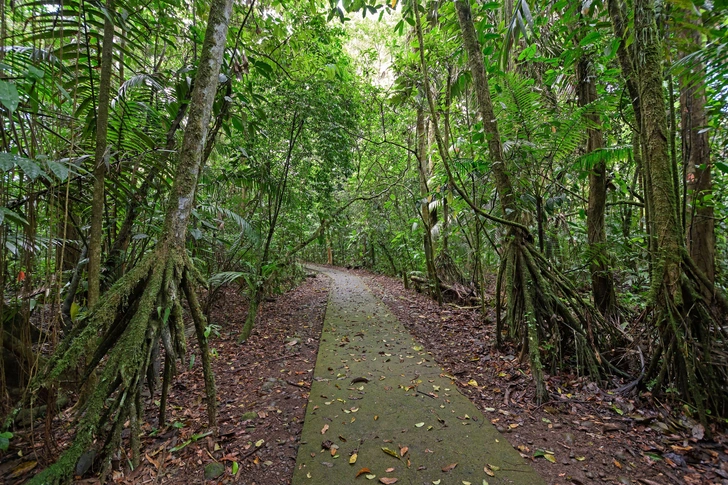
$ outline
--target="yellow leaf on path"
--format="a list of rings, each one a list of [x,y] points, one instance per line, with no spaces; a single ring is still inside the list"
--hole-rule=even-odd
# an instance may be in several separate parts
[[[325,434],[328,429],[329,429],[329,425],[327,424],[325,424],[322,429],[321,432],[321,434]]]
[[[261,447],[265,442],[265,440],[263,439],[259,439],[261,440],[256,441],[255,446],[257,448]]]
[[[487,466],[484,467],[484,472],[489,476],[494,477],[495,475],[493,471]]]
[[[377,477],[376,476],[375,474],[367,474],[366,477],[369,480],[371,480]]]
[[[477,387],[478,385],[477,381],[473,379],[470,379],[467,384],[473,387]]]
[[[423,422],[419,422],[421,423],[417,423],[416,422],[415,427],[421,428],[420,427],[424,426],[425,423]]]
[[[555,464],[556,463],[556,459],[554,456],[554,455],[549,454],[545,454],[544,457],[546,460],[550,462]]]
[[[382,451],[389,455],[399,459],[399,457],[397,453],[393,450],[386,447],[381,447]]]
[[[350,464],[354,464],[356,462],[358,455],[357,453],[353,453],[350,457],[349,462]]]

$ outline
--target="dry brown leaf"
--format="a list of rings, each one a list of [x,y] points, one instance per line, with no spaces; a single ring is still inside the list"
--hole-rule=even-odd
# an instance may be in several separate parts
[[[404,457],[404,456],[408,451],[408,447],[406,446],[400,448],[400,456]]]
[[[395,483],[399,480],[397,478],[383,477],[382,477],[378,480],[382,483],[386,485],[390,485]]]
[[[390,467],[385,470],[386,473],[392,473],[395,469],[394,467]]]
[[[367,474],[372,472],[371,471],[369,468],[363,467],[365,468],[362,468],[357,472],[356,477],[358,477],[363,474]]]
[[[325,424],[322,429],[321,432],[321,434],[325,434],[328,429],[329,429],[329,425],[327,424]]]
[[[444,472],[448,472],[455,468],[457,465],[457,463],[452,463],[442,468],[443,473]]]

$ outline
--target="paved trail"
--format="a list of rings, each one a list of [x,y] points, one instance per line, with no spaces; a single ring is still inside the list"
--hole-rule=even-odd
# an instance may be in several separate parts
[[[456,385],[418,344],[381,301],[374,296],[359,277],[345,272],[321,267],[313,267],[333,280],[293,481],[294,485],[335,485],[381,483],[394,483],[386,478],[396,478],[398,485],[526,484],[540,485],[544,482],[467,398],[458,391]],[[354,478],[363,467],[371,471]],[[350,463],[352,453],[357,453],[356,463]],[[333,457],[327,446],[336,449]],[[397,455],[392,457],[383,447]]]

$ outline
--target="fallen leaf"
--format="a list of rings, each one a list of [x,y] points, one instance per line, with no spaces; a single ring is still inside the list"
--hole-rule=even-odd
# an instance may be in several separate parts
[[[544,457],[546,460],[554,464],[556,463],[556,459],[554,456],[554,455],[549,454],[545,454]]]
[[[10,476],[10,478],[17,478],[21,475],[27,473],[38,465],[38,461],[27,461],[24,463],[22,463],[14,468],[13,467],[13,472]]]
[[[467,384],[473,387],[477,387],[478,385],[477,381],[473,379],[470,379]]]
[[[406,446],[400,448],[400,456],[404,457],[404,456],[408,451],[408,447]]]
[[[448,472],[455,468],[457,465],[457,463],[452,463],[442,468],[443,473],[444,472]]]
[[[358,455],[357,453],[353,453],[350,457],[349,462],[350,464],[354,464],[356,462]]]
[[[484,467],[484,472],[489,476],[494,477],[495,475],[493,471],[487,466]]]
[[[423,422],[419,422],[421,423],[417,423],[416,422],[415,427],[421,428],[420,427],[424,426],[425,423]]]
[[[705,432],[705,430],[702,424],[697,424],[696,426],[692,427],[691,431],[692,437],[696,439],[697,440],[702,440],[704,436]]]
[[[367,476],[366,474],[366,478],[369,480],[371,480],[377,477],[376,476],[375,474],[368,474]]]
[[[381,447],[382,451],[389,455],[399,459],[399,457],[397,453],[393,450],[390,449],[386,447]]]
[[[378,480],[382,483],[386,485],[391,485],[397,482],[398,480],[397,478],[383,477],[382,477]]]
[[[438,480],[434,481],[432,481],[432,484],[435,485],[439,485],[441,481],[439,478]]]
[[[613,459],[613,462],[616,467],[620,469],[622,468],[622,466],[620,462],[615,459]]]
[[[390,467],[385,470],[386,473],[390,473],[394,472],[395,468],[394,467]]]
[[[328,429],[329,429],[329,425],[327,424],[325,424],[322,429],[321,432],[321,434],[325,434]]]
[[[356,477],[358,477],[363,474],[367,474],[372,472],[371,471],[370,469],[365,467],[366,468],[362,468],[357,472]]]
[[[261,440],[256,441],[255,446],[257,448],[261,447],[265,442],[265,440],[263,439],[259,439]]]

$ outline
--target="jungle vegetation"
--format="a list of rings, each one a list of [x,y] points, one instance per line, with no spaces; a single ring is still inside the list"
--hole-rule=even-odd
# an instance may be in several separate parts
[[[208,310],[224,285],[235,285],[249,299],[249,315],[239,332],[241,346],[250,335],[261,300],[297,284],[305,261],[361,268],[397,276],[442,303],[495,309],[497,345],[513,345],[530,365],[538,403],[550,399],[544,375],[572,371],[623,393],[648,391],[678,403],[704,423],[728,417],[727,275],[728,157],[728,3],[724,0],[504,0],[500,1],[254,0],[103,0],[4,1],[0,3],[0,262],[0,406],[9,430],[22,407],[46,405],[49,424],[58,405],[75,404],[76,441],[32,483],[64,482],[94,440],[104,464],[121,447],[131,448],[132,466],[140,460],[138,429],[144,419],[142,388],[161,389],[158,424],[165,424],[166,396],[190,337],[203,349],[196,367],[205,374],[209,427],[216,428],[215,387],[207,344],[212,329]],[[132,430],[127,441],[121,431],[127,421]]]

